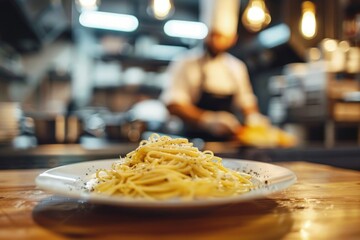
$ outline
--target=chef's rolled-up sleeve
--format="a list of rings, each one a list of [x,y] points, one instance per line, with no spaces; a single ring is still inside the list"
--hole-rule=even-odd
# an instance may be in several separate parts
[[[160,98],[163,102],[167,105],[175,103],[180,104],[186,104],[191,103],[190,89],[189,82],[186,76],[187,74],[187,62],[180,60],[172,62],[168,69],[168,75],[169,77],[167,85],[165,86]]]

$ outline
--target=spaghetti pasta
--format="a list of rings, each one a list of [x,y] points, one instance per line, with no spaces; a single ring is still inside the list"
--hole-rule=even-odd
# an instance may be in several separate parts
[[[95,192],[110,195],[117,195],[135,198],[143,198],[151,200],[163,200],[175,198],[179,198],[183,200],[190,200],[202,198],[231,196],[247,192],[254,186],[250,180],[251,176],[244,173],[240,173],[222,166],[222,159],[216,156],[210,151],[201,151],[197,148],[185,138],[172,138],[168,136],[161,136],[154,134],[147,140],[141,141],[138,148],[112,164],[111,169],[102,169],[97,171],[93,179],[94,183],[90,189]]]

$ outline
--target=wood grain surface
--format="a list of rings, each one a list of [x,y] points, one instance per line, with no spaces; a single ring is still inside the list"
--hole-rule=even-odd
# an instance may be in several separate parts
[[[156,240],[169,239],[202,239],[206,240],[235,239],[360,239],[360,172],[303,162],[293,162],[280,164],[296,172],[298,182],[286,190],[268,197],[242,203],[216,207],[176,211],[131,209],[93,204],[73,199],[52,195],[36,188],[34,178],[45,169],[29,170],[0,170],[0,239],[131,239],[145,240],[152,239]]]

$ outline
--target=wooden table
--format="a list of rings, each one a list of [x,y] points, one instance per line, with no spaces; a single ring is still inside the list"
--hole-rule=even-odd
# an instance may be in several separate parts
[[[206,240],[239,239],[360,239],[360,172],[303,162],[281,163],[298,175],[298,182],[283,192],[264,198],[244,203],[206,209],[186,211],[157,211],[128,209],[92,204],[49,194],[37,189],[34,184],[34,179],[42,170],[6,170],[0,171],[0,239],[135,239],[143,240],[152,239],[202,239]]]

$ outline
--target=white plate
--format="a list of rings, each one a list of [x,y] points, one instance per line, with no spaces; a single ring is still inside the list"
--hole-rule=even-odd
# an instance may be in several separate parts
[[[231,197],[205,199],[188,201],[177,200],[157,201],[152,201],[141,199],[134,199],[117,196],[105,196],[100,194],[90,193],[84,188],[85,183],[91,178],[91,176],[97,169],[110,168],[112,163],[119,159],[110,159],[106,160],[101,160],[77,163],[58,167],[48,170],[41,174],[36,179],[37,186],[44,190],[60,195],[79,199],[97,203],[114,205],[126,207],[149,208],[176,208],[199,207],[203,207],[220,205],[232,203],[236,203],[262,197],[283,190],[296,182],[296,175],[291,171],[282,167],[267,163],[246,160],[230,159],[223,159],[223,165],[232,169],[249,173],[253,176],[253,180],[259,187],[247,193]]]

